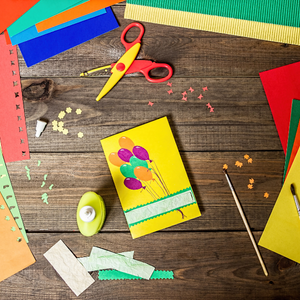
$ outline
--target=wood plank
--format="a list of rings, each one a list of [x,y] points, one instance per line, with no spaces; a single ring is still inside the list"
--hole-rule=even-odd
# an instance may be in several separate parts
[[[258,76],[259,72],[291,63],[300,61],[300,54],[297,46],[263,41],[252,39],[202,31],[160,25],[142,22],[146,29],[138,59],[151,59],[158,62],[165,62],[173,65],[175,72],[174,77],[212,77]],[[106,65],[117,61],[125,52],[124,47],[119,40],[124,27],[134,20],[123,20],[125,5],[117,5],[112,8],[121,27],[76,47],[29,68],[27,68],[20,52],[19,55],[20,73],[22,77],[43,76],[78,76],[83,71]],[[128,39],[133,39],[137,36],[134,30],[128,34]]]
[[[104,233],[88,238],[75,233],[61,234],[29,234],[29,244],[32,251],[37,260],[35,264],[4,281],[0,283],[1,299],[77,299],[73,293],[43,256],[46,251],[61,238],[77,257],[88,255],[93,245],[116,252],[135,250],[134,257],[160,269],[174,271],[174,280],[148,280],[97,281],[97,271],[92,273],[96,282],[85,291],[78,299],[91,299],[97,295],[102,299],[229,299],[297,299],[299,295],[299,279],[300,271],[296,264],[264,248],[260,248],[264,260],[270,275],[265,278],[248,236],[246,232],[233,233],[221,232],[211,233],[205,232],[199,233],[156,233],[133,241],[129,234],[114,234]],[[262,232],[257,232],[254,237],[258,240]]]
[[[107,209],[107,218],[102,231],[109,232],[128,231],[124,215],[103,153],[41,153],[31,155],[31,160],[7,164],[12,183],[26,228],[29,232],[34,231],[78,231],[76,220],[76,209],[81,196],[88,191],[98,192],[104,199]],[[244,226],[236,207],[224,175],[222,171],[223,164],[228,164],[228,171],[244,209],[250,225],[254,230],[260,230],[264,228],[282,185],[282,176],[284,161],[284,156],[282,152],[248,152],[253,161],[250,165],[243,157],[245,152],[193,152],[181,153],[181,155],[201,210],[203,216],[168,229],[167,231],[229,230],[244,230]],[[254,178],[255,182],[252,190],[247,189],[249,178]],[[49,205],[42,202],[41,195],[47,192]],[[30,169],[31,181],[27,180],[25,165]],[[244,166],[240,169],[234,165],[237,160],[243,162]],[[45,174],[48,174],[45,187],[40,188]],[[269,193],[269,198],[264,198],[265,191]],[[51,184],[54,184],[53,189],[48,189]],[[42,164],[37,166],[38,159]]]
[[[185,151],[238,151],[261,150],[282,150],[269,106],[259,79],[255,78],[173,78],[173,94],[168,94],[169,87],[165,83],[159,84],[150,84],[143,78],[127,78],[120,81],[108,95],[99,102],[94,100],[107,79],[83,78],[79,79],[65,78],[55,78],[53,82],[54,87],[49,89],[45,83],[40,84],[41,80],[23,80],[26,97],[34,103],[25,101],[25,109],[30,148],[30,152],[78,152],[101,151],[99,140],[112,135],[167,115],[179,149]],[[67,136],[52,130],[51,121],[56,120],[60,121],[57,115],[68,107],[72,107],[73,111],[61,120],[69,131]],[[41,138],[35,138],[36,119],[43,118],[49,120],[49,124]],[[188,101],[182,101],[182,91],[188,91],[188,97]],[[214,113],[210,113],[206,105],[209,102],[214,108]],[[82,108],[82,114],[76,116],[75,109]],[[77,135],[80,130],[85,136],[80,140]],[[195,89],[192,94],[188,90],[191,85]],[[148,106],[148,101],[155,102],[152,107]],[[205,97],[201,99],[197,99],[201,92]],[[32,82],[38,82],[38,86],[32,86]],[[209,90],[203,93],[205,85]]]

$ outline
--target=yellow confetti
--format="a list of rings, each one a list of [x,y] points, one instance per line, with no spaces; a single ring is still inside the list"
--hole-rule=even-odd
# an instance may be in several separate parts
[[[58,131],[58,126],[56,124],[54,127],[53,125],[53,130],[56,131]]]
[[[228,169],[228,165],[226,164],[224,164],[223,167],[223,169],[227,170]]]
[[[248,160],[250,158],[248,154],[245,154],[244,157],[244,159]]]
[[[73,108],[70,107],[66,108],[66,112],[69,113],[73,112],[72,111],[72,109]]]
[[[252,158],[249,158],[248,161],[248,163],[252,163],[253,162]]]
[[[82,112],[82,110],[78,108],[77,110],[76,108],[76,114],[81,114]]]
[[[264,198],[268,198],[269,197],[269,193],[265,192],[264,194]]]
[[[79,132],[78,135],[79,138],[82,138],[83,137],[83,133],[81,132]]]
[[[236,166],[241,168],[243,165],[244,164],[238,161],[237,160],[235,164]]]
[[[59,119],[63,119],[66,114],[64,111],[61,111],[58,115],[58,117]]]
[[[62,131],[64,135],[67,135],[68,133],[68,129],[63,129],[63,131]]]
[[[253,189],[253,185],[252,184],[248,184],[248,189]]]
[[[62,131],[64,130],[63,127],[58,127],[58,129],[56,129],[60,132],[64,132]]]
[[[250,184],[253,184],[254,183],[254,179],[252,178],[250,178],[249,181]]]
[[[52,123],[53,126],[57,126],[58,122],[55,120],[53,120]]]
[[[60,121],[59,123],[58,121],[58,126],[61,127],[65,126],[64,125],[64,122]]]

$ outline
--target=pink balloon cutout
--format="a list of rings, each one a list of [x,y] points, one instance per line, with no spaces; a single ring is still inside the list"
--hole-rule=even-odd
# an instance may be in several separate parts
[[[131,157],[133,156],[133,155],[130,150],[123,148],[122,148],[118,151],[118,155],[120,159],[126,162],[129,162]]]
[[[152,160],[150,160],[149,155],[146,149],[140,146],[136,146],[132,148],[134,149],[132,150],[134,155],[138,158],[145,161],[148,160],[149,160],[151,164]]]

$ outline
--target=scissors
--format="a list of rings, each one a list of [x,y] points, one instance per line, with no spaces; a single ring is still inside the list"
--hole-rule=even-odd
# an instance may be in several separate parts
[[[149,82],[154,83],[158,83],[163,82],[171,78],[173,71],[171,66],[165,63],[156,63],[149,60],[135,60],[141,46],[141,40],[144,33],[144,28],[142,24],[134,22],[127,26],[124,30],[121,35],[121,42],[124,46],[126,50],[125,54],[115,63],[109,65],[83,72],[79,76],[89,76],[89,74],[96,72],[100,70],[111,68],[111,72],[112,74],[97,97],[96,100],[98,101],[106,95],[117,83],[125,74],[129,74],[133,73],[138,72],[142,73]],[[125,36],[128,31],[134,27],[138,27],[140,30],[139,36],[133,42],[129,43],[125,41]],[[168,71],[168,75],[165,77],[157,79],[150,77],[150,71],[156,68],[166,68]]]

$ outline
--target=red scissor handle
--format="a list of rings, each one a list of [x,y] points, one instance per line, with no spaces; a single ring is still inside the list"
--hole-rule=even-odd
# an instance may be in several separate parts
[[[137,22],[132,22],[134,23],[129,24],[123,31],[121,35],[121,42],[124,46],[127,52],[134,44],[141,43],[141,39],[144,33],[144,29],[143,25]],[[134,27],[138,27],[140,29],[140,33],[136,40],[132,41],[134,42],[129,43],[125,41],[125,36],[128,31]]]
[[[140,69],[139,72],[141,72],[149,82],[154,83],[160,83],[168,80],[172,77],[173,73],[173,70],[171,66],[165,63],[159,63],[151,62],[153,63],[149,66],[145,68]],[[166,68],[168,71],[169,72],[167,76],[162,78],[155,79],[155,78],[150,77],[150,74],[149,74],[151,70],[155,69],[158,68]],[[138,63],[138,60],[137,61]]]

